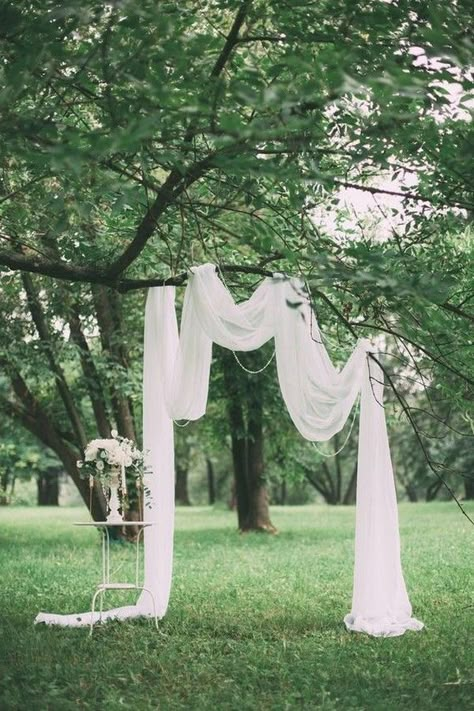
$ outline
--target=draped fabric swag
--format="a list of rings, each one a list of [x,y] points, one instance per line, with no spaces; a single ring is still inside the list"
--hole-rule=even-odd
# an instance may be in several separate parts
[[[332,364],[322,341],[319,329],[302,281],[277,275],[265,279],[246,302],[237,305],[218,276],[214,265],[206,264],[192,269],[185,295],[180,335],[176,321],[174,287],[151,288],[148,294],[145,319],[144,378],[144,448],[148,451],[150,471],[147,482],[151,497],[151,506],[146,509],[146,517],[157,525],[145,529],[145,585],[155,593],[160,618],[166,613],[171,588],[174,516],[174,462],[173,419],[197,420],[206,410],[213,343],[237,351],[252,351],[274,338],[278,377],[282,395],[292,420],[302,436],[311,441],[326,441],[343,428],[359,393],[361,397],[358,460],[354,579],[352,611],[343,618],[348,629],[378,636],[402,635],[407,629],[420,630],[424,625],[413,618],[401,566],[396,495],[383,404],[383,373],[377,363],[368,357],[370,342],[360,340],[345,366],[339,372]],[[108,611],[102,618],[123,618],[151,614],[149,597],[142,594],[137,604]],[[41,613],[35,621],[65,625],[90,623],[90,613],[82,613],[80,623],[76,615],[49,615]]]

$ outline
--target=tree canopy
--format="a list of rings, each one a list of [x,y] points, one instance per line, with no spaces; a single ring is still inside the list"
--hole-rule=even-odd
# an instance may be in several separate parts
[[[126,1],[107,3],[47,0],[0,4],[1,73],[0,78],[0,260],[4,327],[0,355],[6,376],[2,407],[38,434],[38,412],[54,425],[41,439],[57,450],[82,447],[92,426],[84,425],[81,409],[92,408],[94,426],[107,435],[111,417],[135,436],[134,407],[139,399],[138,336],[143,286],[185,283],[190,264],[212,260],[237,290],[274,271],[303,275],[336,354],[343,357],[355,337],[382,334],[381,346],[392,354],[386,377],[430,459],[411,391],[400,387],[397,378],[417,380],[426,397],[422,410],[434,421],[451,422],[453,407],[463,433],[471,433],[472,409],[473,241],[470,226],[474,198],[468,157],[472,146],[472,44],[468,31],[472,10],[470,2],[409,1],[267,2],[263,0],[183,2]],[[345,199],[348,194],[366,196],[370,200],[362,214]],[[67,412],[68,427],[58,426]]]

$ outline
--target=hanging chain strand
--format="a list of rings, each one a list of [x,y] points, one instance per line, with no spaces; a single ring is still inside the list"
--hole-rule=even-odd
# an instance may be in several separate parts
[[[335,453],[326,453],[319,449],[313,441],[312,444],[313,446],[320,455],[327,458],[331,458],[337,456],[344,448],[347,444],[351,435],[359,408],[360,400],[360,396],[359,396],[356,407],[355,407],[350,427],[346,437],[340,448]],[[234,350],[232,352],[236,361],[244,371],[250,374],[258,374],[264,371],[271,363],[275,357],[276,349],[274,349],[270,358],[264,366],[257,370],[251,370],[242,364]],[[307,294],[308,301],[311,309],[311,321],[310,328],[312,329],[313,318],[314,314],[311,305],[310,291],[308,282],[304,279],[304,284]],[[219,264],[217,264],[217,269],[220,277],[225,287],[229,292],[229,289],[222,271]],[[317,324],[318,334],[321,339],[321,343],[323,343],[322,335],[318,325]]]
[[[262,372],[270,365],[273,360],[275,356],[275,348],[270,358],[265,365],[261,368],[257,370],[252,370],[247,368],[239,359],[235,351],[232,350],[233,355],[240,368],[249,374],[258,374]],[[217,268],[220,278],[224,285],[227,290],[230,294],[230,290],[227,284],[223,273],[218,262],[217,264]]]
[[[239,359],[235,351],[232,350],[232,352],[236,361],[242,369],[246,372],[250,374],[258,374],[262,372],[270,365],[273,360],[275,356],[275,348],[270,358],[265,365],[261,368],[257,370],[251,370],[246,367]]]
[[[173,423],[177,426],[183,428],[189,425],[190,424],[190,420],[187,420],[187,421],[183,423],[179,423],[177,420],[173,420]]]
[[[315,442],[311,442],[314,448],[322,457],[331,458],[337,456],[344,448],[348,442],[353,429],[356,418],[359,409],[360,397],[354,410],[350,427],[346,437],[342,445],[336,452],[332,453],[326,453],[322,451],[316,446]]]

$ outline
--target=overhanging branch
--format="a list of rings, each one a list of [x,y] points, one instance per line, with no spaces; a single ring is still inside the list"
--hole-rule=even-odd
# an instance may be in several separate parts
[[[49,277],[71,282],[80,282],[88,284],[96,284],[108,287],[122,293],[152,287],[175,286],[181,286],[185,284],[189,275],[187,271],[168,278],[155,277],[144,279],[124,279],[113,277],[106,271],[99,268],[93,269],[89,267],[75,266],[62,261],[55,261],[35,255],[27,255],[17,252],[12,252],[0,249],[0,269],[2,265],[15,272],[27,272],[40,274]],[[219,267],[222,272],[240,274],[251,274],[263,277],[271,277],[273,272],[264,268],[263,264],[259,266],[243,265],[231,265],[223,264]],[[274,261],[281,258],[281,255],[277,254],[267,258],[264,262]]]
[[[194,182],[204,175],[210,168],[215,154],[210,154],[183,171],[177,168],[172,169],[159,191],[156,198],[138,226],[134,238],[122,254],[110,267],[107,272],[108,276],[113,279],[123,273],[138,257],[153,234],[158,220],[170,204],[178,197]],[[245,0],[239,8],[223,47],[210,74],[210,80],[216,80],[226,65],[237,42],[239,32],[251,4],[251,0]],[[189,144],[195,134],[195,126],[192,122],[186,131],[184,138],[184,144]],[[219,152],[224,154],[228,149]]]

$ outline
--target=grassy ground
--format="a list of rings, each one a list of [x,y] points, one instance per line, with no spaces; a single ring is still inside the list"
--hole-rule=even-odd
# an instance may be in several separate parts
[[[14,508],[1,511],[0,544],[0,708],[29,710],[121,709],[277,711],[287,709],[448,709],[453,710],[474,709],[474,605],[472,561],[473,530],[452,504],[405,504],[400,507],[404,568],[415,615],[426,623],[426,630],[398,638],[378,639],[346,632],[341,620],[350,607],[354,509],[317,507],[275,508],[272,517],[281,532],[277,537],[236,535],[234,514],[202,508],[178,511],[174,584],[168,616],[160,623],[161,635],[146,621],[108,624],[88,638],[86,630],[32,627],[37,610],[69,612],[89,609],[91,589],[99,573],[99,541],[93,530],[73,528],[70,522],[85,517],[82,509],[43,510]],[[127,567],[132,557],[128,546],[117,545],[114,551],[117,561]]]

